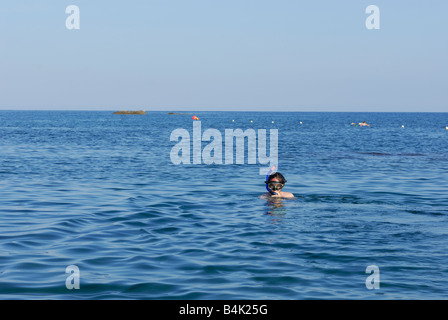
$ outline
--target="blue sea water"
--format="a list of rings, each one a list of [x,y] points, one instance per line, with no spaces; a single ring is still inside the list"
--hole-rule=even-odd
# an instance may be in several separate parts
[[[448,129],[448,113],[358,113],[202,112],[174,115],[163,112],[150,112],[146,115],[114,115],[110,112],[34,111],[0,111],[0,299],[15,299],[444,299],[448,298]],[[258,198],[265,191],[264,176],[259,175],[260,164],[173,164],[169,154],[176,141],[170,141],[170,134],[179,127],[192,133],[192,114],[200,117],[202,129],[216,128],[224,135],[225,129],[278,129],[279,170],[288,181],[284,190],[294,193],[296,199],[269,201]],[[76,265],[80,271],[80,288],[69,290],[66,286],[68,265]],[[379,268],[379,289],[368,289],[366,268],[373,265]],[[353,127],[350,122],[367,121],[371,127]]]

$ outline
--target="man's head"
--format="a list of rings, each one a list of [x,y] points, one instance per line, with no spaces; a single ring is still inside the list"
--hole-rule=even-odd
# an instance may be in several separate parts
[[[271,174],[268,179],[265,183],[268,185],[269,189],[273,191],[277,191],[281,190],[284,186],[285,183],[287,182],[285,178],[281,173],[277,172],[272,174]]]

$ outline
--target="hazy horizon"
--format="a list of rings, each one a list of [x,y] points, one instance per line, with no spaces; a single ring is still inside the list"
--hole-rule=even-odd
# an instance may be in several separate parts
[[[314,110],[309,111],[303,110],[278,110],[274,111],[268,110],[192,110],[164,109],[145,110],[145,109],[83,109],[75,108],[71,109],[65,108],[67,109],[0,109],[0,111],[41,111],[68,112],[72,111],[87,112],[104,112],[127,111],[138,111],[143,110],[148,113],[155,112],[263,112],[270,113],[268,112],[281,113],[323,113],[448,113],[448,111],[336,111]]]

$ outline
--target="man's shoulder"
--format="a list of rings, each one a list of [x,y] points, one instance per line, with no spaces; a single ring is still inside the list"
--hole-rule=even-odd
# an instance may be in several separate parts
[[[282,196],[286,198],[294,198],[294,195],[292,193],[286,192],[282,192]]]

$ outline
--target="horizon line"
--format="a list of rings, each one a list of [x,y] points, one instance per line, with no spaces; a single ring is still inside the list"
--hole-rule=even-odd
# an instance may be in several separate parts
[[[448,113],[448,111],[358,111],[348,110],[344,111],[316,110],[311,111],[309,110],[250,110],[194,110],[196,109],[186,110],[166,109],[162,110],[158,109],[149,110],[134,108],[136,109],[1,109],[0,107],[0,111],[47,111],[62,112],[66,111],[93,112],[112,112],[125,110],[128,111],[141,111],[143,110],[149,113],[152,112],[282,112],[286,113],[291,112],[305,112],[328,113]]]

